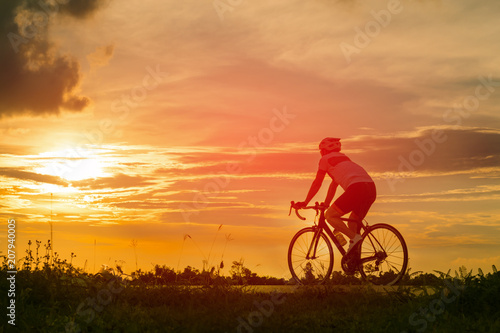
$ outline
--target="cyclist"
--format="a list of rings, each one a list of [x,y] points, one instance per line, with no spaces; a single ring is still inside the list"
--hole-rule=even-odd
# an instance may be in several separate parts
[[[361,227],[357,222],[349,222],[347,227],[340,217],[351,212],[350,218],[358,221],[362,221],[376,198],[376,188],[372,179],[362,167],[351,161],[345,154],[340,153],[341,145],[339,138],[324,138],[319,145],[320,152],[322,156],[319,163],[319,167],[315,178],[310,188],[305,201],[296,203],[296,207],[301,208],[306,206],[318,192],[327,173],[332,179],[325,201],[321,204],[328,207],[334,196],[338,185],[344,189],[344,193],[329,207],[325,213],[326,220],[337,230],[341,232],[350,238],[350,243],[347,253],[349,253],[361,239],[360,231]]]

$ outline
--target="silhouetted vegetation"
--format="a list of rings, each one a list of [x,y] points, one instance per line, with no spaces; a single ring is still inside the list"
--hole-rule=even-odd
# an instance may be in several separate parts
[[[44,253],[27,253],[16,276],[16,330],[28,332],[102,332],[108,331],[129,332],[236,332],[262,331],[267,332],[330,332],[334,331],[345,332],[465,332],[500,332],[500,274],[493,265],[493,273],[484,274],[480,271],[475,275],[463,268],[453,274],[440,272],[428,273],[419,272],[408,274],[400,287],[386,289],[375,289],[356,277],[334,272],[329,282],[320,286],[282,287],[286,292],[265,292],[244,285],[261,284],[276,285],[291,283],[282,279],[259,276],[243,265],[243,261],[234,261],[228,276],[222,276],[216,270],[201,271],[189,266],[180,271],[164,266],[157,265],[149,272],[136,271],[131,276],[124,274],[119,264],[113,269],[102,269],[98,274],[90,274],[73,267],[71,260],[61,260],[55,255],[51,258],[47,246]],[[2,290],[8,290],[7,269],[5,260],[0,273],[0,286]],[[7,307],[6,298],[2,296],[1,307]],[[8,331],[12,326],[5,324],[3,331]]]

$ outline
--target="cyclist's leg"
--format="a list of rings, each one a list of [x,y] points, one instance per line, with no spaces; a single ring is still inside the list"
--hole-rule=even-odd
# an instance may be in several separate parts
[[[360,233],[361,226],[360,225],[358,222],[350,221],[349,220],[348,225],[349,229],[356,233]],[[353,211],[351,213],[349,218],[353,220],[360,221],[360,219],[358,215]]]
[[[358,233],[361,231],[361,222],[365,217],[370,209],[376,198],[376,189],[374,183],[363,183],[358,188],[357,186],[358,193],[356,193],[356,203],[353,208],[350,218],[355,220],[359,222],[353,222],[349,221],[349,228],[354,231]]]
[[[355,222],[349,222],[349,228],[339,217],[350,212],[354,212],[354,209],[358,206],[358,201],[359,191],[355,190],[361,185],[355,184],[348,187],[340,197],[336,199],[332,205],[327,211],[325,216],[328,222],[351,239],[353,239],[358,233],[358,229]],[[351,217],[353,216],[351,213]]]
[[[356,233],[354,232],[348,227],[346,225],[341,219],[340,217],[344,214],[340,208],[335,205],[335,203],[333,203],[328,209],[325,213],[325,218],[330,225],[331,225],[337,230],[341,232],[347,236],[351,239],[355,237]]]

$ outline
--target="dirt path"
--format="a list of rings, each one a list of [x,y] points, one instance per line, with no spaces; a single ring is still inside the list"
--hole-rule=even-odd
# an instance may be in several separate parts
[[[413,294],[418,295],[425,294],[425,289],[429,295],[436,293],[435,288],[429,287],[401,286],[391,286],[353,285],[325,286],[308,286],[286,285],[258,285],[254,286],[244,286],[250,292],[265,292],[269,293],[273,292],[286,293],[293,293],[299,290],[302,290],[306,288],[314,288],[321,289],[325,288],[343,293],[355,292],[372,291],[383,293],[395,292],[399,289],[403,289],[410,288],[410,290]]]

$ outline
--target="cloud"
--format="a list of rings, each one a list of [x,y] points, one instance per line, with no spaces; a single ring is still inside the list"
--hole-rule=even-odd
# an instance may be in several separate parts
[[[476,187],[447,190],[436,192],[429,192],[413,194],[383,195],[379,196],[378,202],[390,203],[415,202],[450,202],[455,201],[470,202],[474,201],[497,200],[500,198],[500,186],[496,185],[487,186],[486,185]]]
[[[49,114],[59,114],[61,110],[80,111],[89,105],[90,101],[87,97],[78,95],[77,90],[81,80],[80,65],[72,56],[58,54],[56,47],[49,37],[49,26],[53,23],[55,15],[61,15],[81,19],[87,18],[100,8],[102,2],[97,1],[69,0],[67,4],[61,5],[49,0],[33,1],[13,0],[0,2],[0,35],[7,38],[0,38],[0,70],[3,74],[0,78],[0,117],[24,114],[38,115]]]
[[[400,172],[421,172],[427,174],[450,174],[458,172],[465,172],[477,177],[476,171],[481,171],[481,175],[485,177],[484,170],[490,170],[490,176],[499,177],[497,168],[500,164],[500,131],[486,128],[425,127],[416,130],[389,134],[357,136],[343,139],[343,150],[351,159],[364,167],[371,173]],[[223,148],[218,150],[168,154],[176,162],[154,170],[157,175],[171,176],[175,179],[191,176],[197,178],[205,176],[210,178],[220,174],[240,176],[257,176],[301,174],[313,174],[316,170],[320,157],[316,149],[317,143],[313,142],[306,145],[300,143],[269,147],[251,147],[247,149]]]
[[[61,12],[66,13],[74,17],[82,19],[88,18],[92,15],[98,10],[108,3],[110,1],[104,0],[69,0],[67,4],[61,7]]]
[[[3,158],[8,157],[5,155],[25,155],[34,153],[35,149],[35,147],[22,145],[0,144],[0,151],[2,152],[0,155]],[[2,131],[0,131],[0,135],[2,135]]]
[[[75,182],[71,183],[75,186],[82,188],[98,189],[113,188],[121,188],[140,187],[150,185],[154,183],[150,182],[151,178],[149,178],[138,176],[131,176],[123,174],[117,174],[116,176],[85,180]]]
[[[0,176],[2,176],[10,178],[14,178],[24,180],[29,180],[37,182],[53,184],[57,185],[68,186],[68,182],[63,179],[59,177],[49,175],[45,175],[26,171],[20,170],[13,168],[4,167],[0,169]]]
[[[178,157],[177,163],[173,164],[169,167],[160,168],[154,171],[159,174],[175,176],[201,176],[205,175],[210,176],[221,174],[235,175],[243,174],[247,175],[252,174],[260,176],[264,176],[269,173],[292,173],[313,172],[319,161],[320,157],[319,153],[315,151],[310,153],[299,151],[278,151],[268,152],[262,149],[256,148],[249,148],[236,151],[215,152],[209,153],[204,152],[194,153],[192,152]]]
[[[92,53],[87,56],[87,59],[92,69],[97,69],[95,68],[106,66],[109,62],[113,55],[115,46],[113,45],[106,45],[108,46],[98,47],[95,52]]]
[[[494,168],[500,165],[500,131],[486,128],[473,128],[429,127],[412,132],[405,132],[392,135],[364,136],[345,144],[345,148],[352,149],[356,152],[352,154],[354,160],[359,161],[373,171],[383,172],[387,171],[396,172],[420,171],[427,172],[445,172],[464,171],[482,168]],[[440,133],[438,136],[432,133]]]

